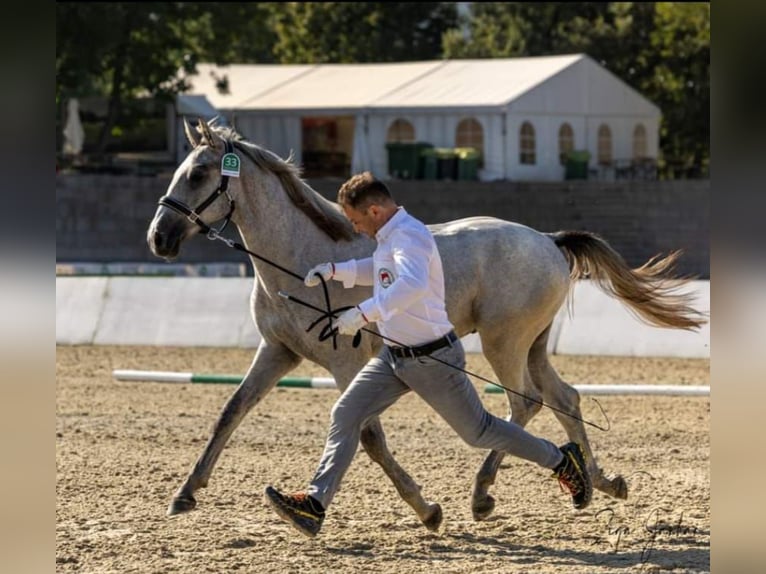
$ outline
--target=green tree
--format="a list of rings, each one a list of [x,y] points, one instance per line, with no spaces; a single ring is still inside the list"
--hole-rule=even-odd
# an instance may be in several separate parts
[[[199,9],[205,13],[210,25],[210,37],[202,43],[199,57],[218,64],[235,63],[276,63],[277,59],[273,49],[278,39],[273,29],[273,16],[281,4],[264,2],[256,3],[252,2],[238,3],[203,3]]]
[[[573,34],[573,28],[587,30],[583,23],[591,25],[607,17],[608,3],[530,3],[526,2],[490,3],[472,3],[470,15],[463,24],[467,32],[451,30],[443,38],[444,56],[448,58],[482,58],[511,57],[571,53],[576,45],[583,45],[589,40],[589,34],[577,36]]]
[[[268,31],[269,3],[94,3],[57,3],[56,102],[68,97],[105,96],[108,100],[108,111],[97,145],[98,152],[103,153],[128,101],[141,95],[168,97],[188,88],[187,76],[195,71],[196,63],[201,60],[222,63],[260,59],[273,61],[270,48],[275,38]]]
[[[273,29],[278,39],[273,49],[281,63],[330,63],[415,61],[441,58],[441,40],[443,32],[457,25],[457,11],[454,3],[401,3],[290,2],[271,6]]]
[[[655,59],[651,77],[643,84],[644,91],[662,108],[661,144],[666,165],[665,170],[669,177],[707,175],[709,170],[710,152],[709,136],[710,132],[710,6],[706,3],[657,3],[653,30],[650,39],[652,53]]]
[[[476,58],[499,58],[519,56],[523,54],[525,43],[520,20],[510,11],[508,3],[474,3],[469,17],[462,19],[460,29],[448,29],[443,36],[443,54],[445,58],[453,59]]]

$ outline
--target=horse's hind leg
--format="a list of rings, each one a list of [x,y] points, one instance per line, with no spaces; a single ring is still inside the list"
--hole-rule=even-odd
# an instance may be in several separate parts
[[[413,508],[422,522],[429,530],[438,531],[442,521],[442,509],[438,503],[429,503],[421,496],[421,488],[397,462],[388,449],[383,431],[378,416],[368,420],[361,432],[361,444],[371,459],[380,465],[386,474],[390,478],[401,497],[406,502]]]
[[[201,455],[183,484],[176,492],[167,511],[168,517],[195,509],[196,501],[194,495],[197,490],[206,486],[214,466],[226,443],[243,418],[276,384],[281,377],[300,363],[300,358],[282,345],[269,344],[262,340],[251,365],[242,382],[223,408],[212,434]]]
[[[534,400],[540,401],[541,397],[534,388],[526,368],[526,353],[514,346],[519,344],[504,335],[492,340],[482,335],[482,346],[486,357],[502,385],[519,393],[524,396],[506,392],[509,403],[510,411],[508,419],[524,427],[542,407]],[[495,499],[488,492],[490,486],[494,484],[499,467],[505,457],[505,453],[493,450],[486,458],[475,478],[472,500],[472,512],[475,520],[484,520],[494,511]]]
[[[564,412],[553,411],[555,415],[564,428],[570,440],[578,443],[584,448],[586,461],[593,487],[611,496],[622,499],[626,499],[628,494],[627,484],[622,476],[617,476],[611,479],[606,478],[603,472],[598,466],[587,437],[583,422],[564,413],[568,413],[582,420],[579,392],[570,385],[564,382],[550,363],[546,347],[547,339],[547,333],[543,342],[539,338],[532,347],[529,354],[529,372],[535,384],[542,392],[544,402]]]

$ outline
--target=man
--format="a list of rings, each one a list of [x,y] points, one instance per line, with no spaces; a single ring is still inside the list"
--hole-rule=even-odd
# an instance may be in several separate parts
[[[398,206],[383,183],[367,172],[350,178],[339,190],[338,202],[356,230],[376,240],[377,246],[372,258],[316,265],[305,277],[306,286],[317,286],[321,279],[342,281],[346,289],[358,285],[373,285],[373,296],[341,315],[336,323],[340,335],[353,335],[366,324],[376,322],[386,342],[396,341],[404,346],[388,344],[357,375],[333,407],[330,428],[322,458],[307,491],[285,495],[268,485],[264,498],[278,515],[307,536],[314,536],[319,532],[328,508],[357,450],[362,426],[367,419],[379,414],[412,389],[440,415],[472,447],[502,451],[531,461],[550,469],[571,494],[575,508],[584,509],[590,502],[592,489],[581,448],[573,442],[559,448],[549,441],[535,437],[516,424],[494,416],[485,410],[474,387],[463,372],[448,365],[465,366],[465,352],[446,314],[442,263],[433,237],[427,227]]]

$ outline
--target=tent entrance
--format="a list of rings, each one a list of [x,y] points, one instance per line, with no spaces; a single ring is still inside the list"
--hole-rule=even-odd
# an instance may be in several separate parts
[[[348,178],[350,173],[355,120],[353,116],[324,116],[320,117],[301,117],[302,127],[302,149],[303,171],[304,177],[337,177]]]

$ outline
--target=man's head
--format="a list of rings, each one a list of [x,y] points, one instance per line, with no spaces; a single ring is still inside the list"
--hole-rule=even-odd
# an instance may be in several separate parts
[[[374,239],[377,232],[395,213],[397,209],[397,205],[386,186],[369,172],[365,172],[352,177],[342,185],[338,193],[338,202],[341,206],[346,216],[352,223],[356,232],[364,234]]]

